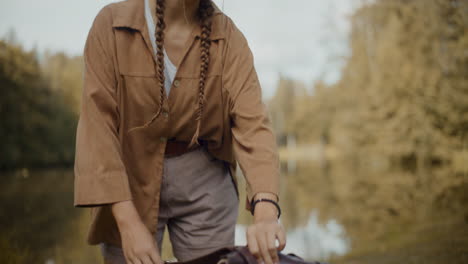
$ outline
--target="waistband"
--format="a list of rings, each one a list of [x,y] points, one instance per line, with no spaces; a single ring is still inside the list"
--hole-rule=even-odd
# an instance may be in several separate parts
[[[178,156],[191,151],[203,147],[201,146],[195,145],[190,148],[188,147],[190,142],[172,140],[168,140],[166,143],[165,153],[164,157],[173,157]]]

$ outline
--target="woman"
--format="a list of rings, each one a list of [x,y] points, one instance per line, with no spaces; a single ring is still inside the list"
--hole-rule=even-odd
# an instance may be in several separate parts
[[[84,50],[84,84],[81,112],[77,130],[75,170],[75,207],[91,207],[92,218],[87,241],[91,245],[100,244],[106,263],[162,263],[160,256],[163,231],[167,225],[175,258],[183,261],[204,255],[221,247],[234,245],[234,233],[239,197],[235,175],[237,161],[247,182],[246,208],[254,215],[254,223],[247,228],[247,244],[249,249],[259,260],[269,264],[278,262],[277,252],[285,247],[285,230],[279,221],[279,164],[276,143],[266,108],[261,99],[261,90],[253,62],[253,56],[244,36],[230,19],[210,0],[128,0],[106,5],[97,15],[89,32]]]

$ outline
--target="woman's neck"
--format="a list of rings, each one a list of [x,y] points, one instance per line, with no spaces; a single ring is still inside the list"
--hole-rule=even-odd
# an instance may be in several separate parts
[[[166,25],[183,24],[193,24],[196,20],[196,14],[200,1],[201,0],[165,0],[165,4],[164,19]],[[156,19],[155,7],[156,8],[156,0],[149,0],[149,4],[154,21],[158,21]]]

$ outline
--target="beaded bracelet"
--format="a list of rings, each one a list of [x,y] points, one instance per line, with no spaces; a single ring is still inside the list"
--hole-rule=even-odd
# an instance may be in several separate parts
[[[278,216],[277,218],[279,219],[281,214],[281,210],[280,207],[276,201],[269,199],[265,198],[261,198],[254,201],[252,199],[251,206],[251,214],[254,215],[254,213],[255,205],[259,202],[269,202],[273,204],[274,204],[278,211]]]

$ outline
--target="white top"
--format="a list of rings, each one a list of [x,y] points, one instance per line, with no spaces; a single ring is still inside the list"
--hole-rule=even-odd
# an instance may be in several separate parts
[[[166,95],[169,96],[170,89],[176,73],[177,69],[175,65],[169,59],[165,49],[163,47],[164,57],[164,61],[165,67],[164,71],[165,77],[165,83]],[[149,4],[149,0],[145,0],[145,16],[147,23],[148,30],[150,39],[153,47],[153,51],[156,56],[157,53],[157,49],[156,45],[155,32],[156,28],[151,12]]]

